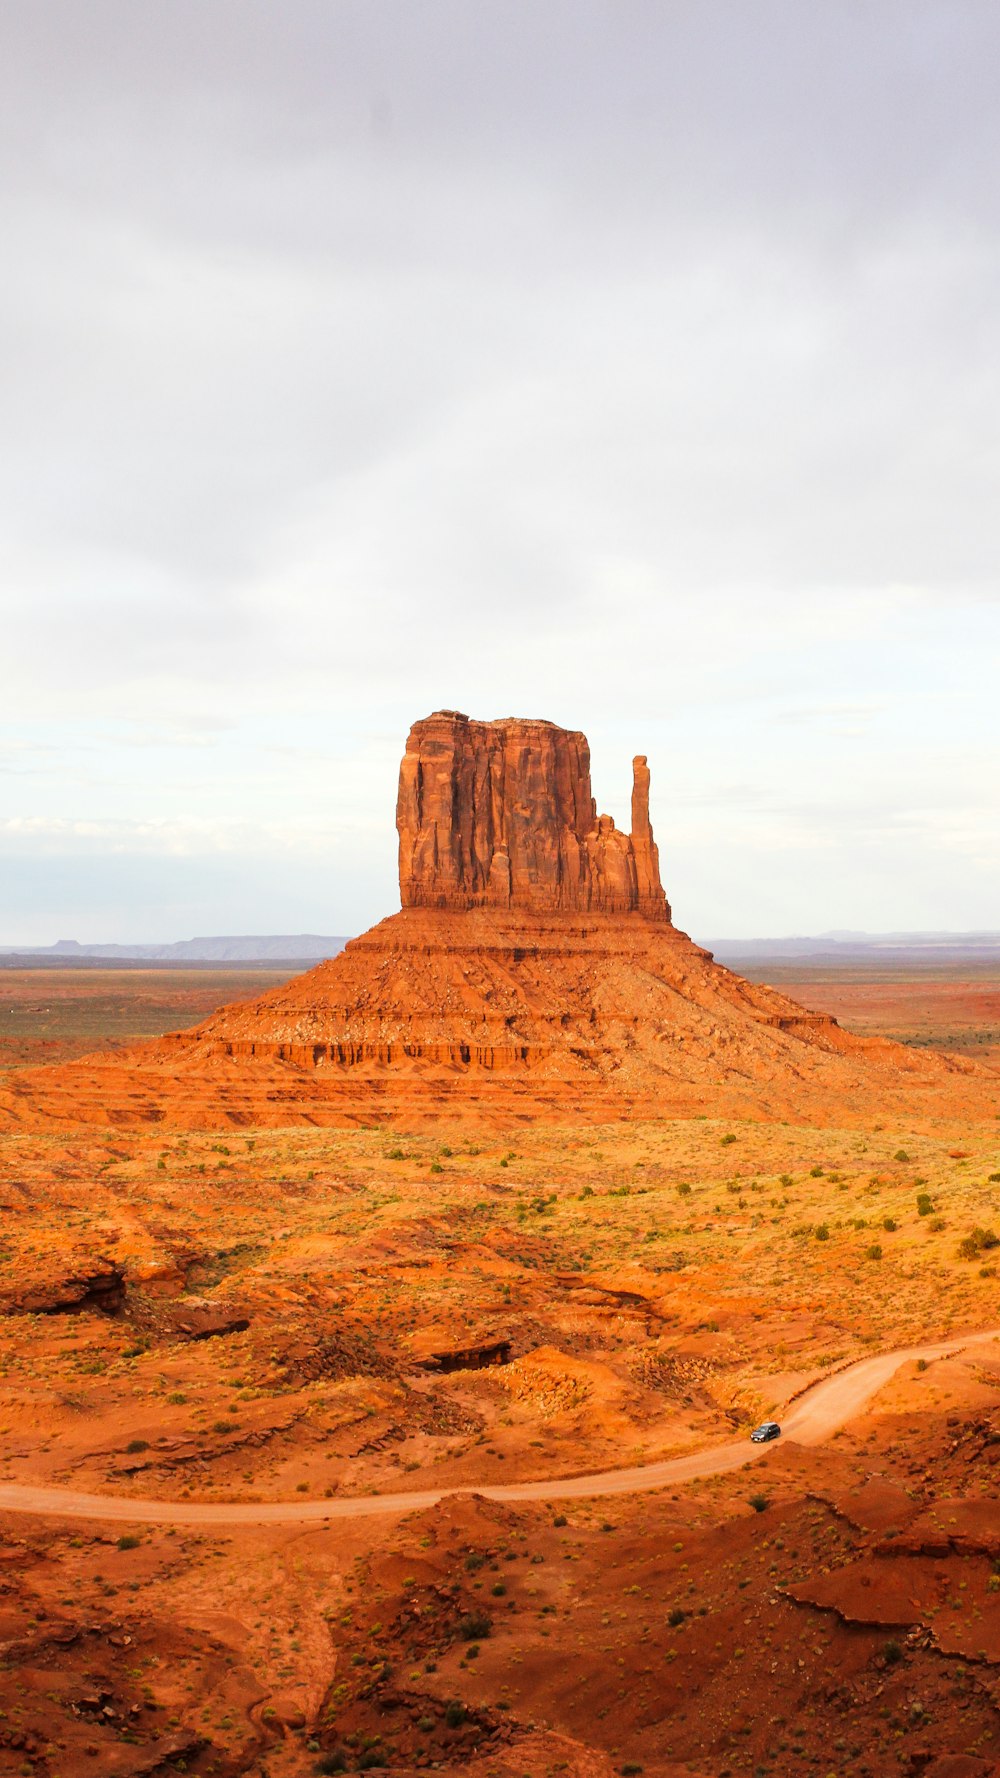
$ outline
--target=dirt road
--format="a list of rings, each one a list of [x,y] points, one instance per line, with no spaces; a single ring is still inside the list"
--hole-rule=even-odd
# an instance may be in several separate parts
[[[640,1492],[741,1468],[761,1459],[774,1445],[754,1446],[746,1438],[662,1462],[571,1477],[494,1486],[467,1484],[460,1488],[299,1501],[218,1503],[197,1501],[168,1502],[83,1493],[48,1487],[0,1484],[0,1511],[124,1523],[215,1524],[219,1525],[321,1522],[372,1516],[392,1516],[432,1506],[449,1493],[474,1492],[495,1500],[566,1500]],[[820,1443],[857,1415],[903,1363],[922,1358],[929,1361],[1000,1336],[1000,1329],[866,1358],[814,1384],[795,1404],[782,1421],[783,1437],[808,1446]]]

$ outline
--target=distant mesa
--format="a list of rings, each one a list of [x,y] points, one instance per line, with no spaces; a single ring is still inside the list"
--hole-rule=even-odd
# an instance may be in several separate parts
[[[649,816],[649,772],[644,755],[634,758],[631,833],[624,834],[593,803],[587,738],[542,720],[479,721],[441,710],[412,726],[401,765],[397,803],[401,910],[345,945],[339,954],[255,1000],[224,1007],[202,1024],[117,1056],[17,1072],[0,1092],[0,1125],[47,1121],[179,1126],[393,1123],[465,1116],[507,1124],[516,1119],[605,1120],[651,1115],[780,1116],[835,1122],[853,1107],[963,1114],[995,1096],[996,1077],[965,1062],[849,1035],[826,1013],[810,1012],[769,986],[744,981],[672,925]]]
[[[291,936],[224,936],[197,938],[166,943],[81,943],[75,940],[61,940],[50,946],[0,946],[0,967],[26,967],[40,965],[63,967],[144,964],[153,963],[167,965],[257,963],[261,964],[314,963],[339,953],[347,938],[303,934]]]

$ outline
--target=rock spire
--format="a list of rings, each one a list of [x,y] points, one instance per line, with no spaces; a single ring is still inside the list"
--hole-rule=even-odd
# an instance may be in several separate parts
[[[636,914],[661,922],[670,921],[648,809],[650,775],[644,755],[633,760],[632,834],[617,830],[611,816],[598,815],[591,788],[589,747],[585,736],[546,721],[522,719],[479,722],[457,712],[441,711],[412,725],[400,770],[396,822],[399,835],[399,870],[402,907],[485,908]]]

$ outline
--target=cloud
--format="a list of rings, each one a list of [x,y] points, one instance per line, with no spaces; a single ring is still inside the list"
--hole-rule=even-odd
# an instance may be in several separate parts
[[[460,0],[287,0],[178,0],[166,9],[113,0],[11,0],[0,21],[0,215],[7,268],[0,292],[0,570],[5,666],[0,737],[40,751],[0,756],[21,846],[83,845],[112,859],[168,841],[191,863],[181,904],[198,908],[198,855],[284,847],[290,873],[328,848],[313,924],[360,925],[392,895],[394,768],[409,721],[435,707],[547,715],[591,734],[599,798],[622,818],[631,753],[650,753],[660,834],[688,870],[677,821],[702,808],[691,886],[718,931],[787,907],[792,925],[903,925],[933,901],[935,925],[954,925],[953,898],[988,924],[997,893],[987,869],[959,888],[926,865],[960,806],[972,854],[988,860],[995,813],[994,660],[1000,629],[997,413],[1000,409],[999,121],[994,90],[1000,16],[967,0],[805,8],[789,0],[464,5]],[[874,877],[844,824],[861,781],[890,848]],[[263,930],[280,926],[281,880],[249,866]],[[230,925],[218,877],[207,876],[200,928]],[[737,830],[760,887],[751,913],[731,847]],[[361,815],[382,825],[381,851],[349,843]],[[838,862],[822,885],[813,872],[818,833]],[[180,904],[175,898],[141,914],[146,936]],[[928,801],[941,760],[961,771]],[[897,817],[930,808],[926,833]],[[786,807],[781,842],[765,822]]]

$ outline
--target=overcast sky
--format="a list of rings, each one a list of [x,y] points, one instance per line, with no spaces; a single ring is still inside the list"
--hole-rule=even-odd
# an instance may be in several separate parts
[[[409,723],[437,708],[546,717],[589,733],[598,802],[627,825],[631,754],[646,751],[665,883],[679,924],[701,937],[861,929],[1000,927],[1000,580],[1000,9],[991,1],[519,0],[0,0],[0,599],[0,941],[166,939],[209,933],[355,932],[398,905],[393,817],[397,765]]]

